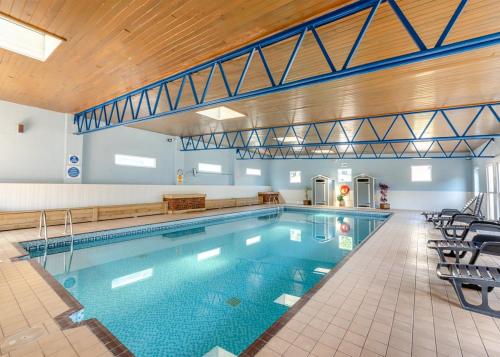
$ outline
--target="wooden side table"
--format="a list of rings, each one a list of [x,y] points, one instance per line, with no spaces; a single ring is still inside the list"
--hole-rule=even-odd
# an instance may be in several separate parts
[[[189,212],[202,211],[206,209],[205,202],[206,194],[165,194],[163,197],[163,201],[167,203],[167,209],[168,213],[182,213]]]

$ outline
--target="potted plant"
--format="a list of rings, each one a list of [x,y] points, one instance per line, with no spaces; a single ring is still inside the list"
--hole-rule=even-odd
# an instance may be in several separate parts
[[[380,209],[390,209],[390,205],[387,198],[389,188],[390,188],[387,184],[381,183],[379,183],[379,188],[381,197],[380,198]]]
[[[304,188],[305,192],[305,200],[303,200],[303,204],[306,205],[312,205],[312,201],[309,198],[309,192],[311,189],[311,187],[307,186]]]
[[[341,207],[345,207],[344,195],[340,194],[337,197],[337,201],[339,202],[339,206]]]

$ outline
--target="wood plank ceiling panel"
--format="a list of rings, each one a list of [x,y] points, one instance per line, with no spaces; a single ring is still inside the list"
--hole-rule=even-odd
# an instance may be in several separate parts
[[[245,118],[222,121],[212,120],[192,112],[182,113],[148,122],[137,123],[134,127],[175,135],[194,135],[205,133],[320,121],[464,105],[500,101],[500,45],[453,56],[310,86],[226,104],[231,108],[245,114]],[[414,51],[415,45],[387,4],[383,4],[377,13],[353,61],[353,66]],[[425,0],[420,1],[401,0],[397,2],[415,27],[428,47],[435,44],[459,2],[458,0],[437,1]],[[492,14],[500,13],[500,1],[476,0],[469,2],[445,43],[466,39],[472,36],[500,31],[500,24]],[[341,67],[368,12],[368,10],[337,22],[317,29],[337,68]],[[315,42],[306,36],[289,75],[289,81],[328,72],[328,67]],[[265,48],[264,52],[275,81],[279,80],[297,38],[292,38],[287,41]],[[259,57],[255,55],[241,89],[242,93],[270,84]],[[239,79],[246,57],[227,62],[224,67],[230,84],[233,89]],[[220,75],[215,74],[207,95],[208,100],[224,97],[227,93]],[[208,70],[193,76],[197,88],[202,88],[208,74]],[[485,123],[483,133],[494,133],[496,129]],[[418,131],[423,122],[412,121],[413,129]],[[171,86],[174,96],[178,90],[180,81]],[[181,99],[181,104],[189,104],[183,100],[191,96],[186,91]],[[429,128],[438,135],[439,129]]]
[[[193,0],[71,1],[57,0],[21,1],[0,1],[0,10],[68,39],[44,64],[0,49],[0,98],[64,112],[75,112],[179,71],[350,2],[345,0],[311,1],[278,0],[272,1],[215,0],[211,1]],[[187,135],[355,117],[496,101],[500,101],[500,45],[458,55],[343,79],[231,103],[227,106],[245,114],[246,118],[223,121],[210,120],[192,111],[133,125],[138,128],[174,135]],[[380,7],[352,62],[356,65],[413,51],[417,48],[386,2]],[[427,46],[433,47],[460,0],[396,0]],[[500,12],[500,0],[470,0],[445,43],[452,42],[499,31],[500,25],[496,15]],[[317,29],[336,67],[341,67],[368,13],[365,11]],[[306,36],[290,71],[288,81],[328,72],[329,68],[312,37]],[[279,80],[296,40],[291,39],[263,49],[274,79]],[[241,88],[242,93],[270,84],[259,56],[255,56]],[[224,67],[229,82],[233,89],[238,81],[246,58],[238,58],[226,63]],[[226,91],[220,75],[214,74],[207,96],[207,100],[223,97]],[[208,74],[207,69],[193,76],[195,86],[200,94]],[[180,101],[180,107],[193,102],[188,85]],[[180,81],[169,86],[172,96],[179,91]],[[421,130],[422,121],[414,120],[410,122],[415,131]],[[496,128],[486,125],[478,131],[490,132]],[[443,128],[429,128],[438,135]]]
[[[286,0],[258,0],[249,2],[244,0],[174,0],[170,1],[154,0],[91,0],[81,1],[47,0],[15,1],[1,0],[0,11],[68,39],[44,63],[0,49],[0,99],[36,106],[63,112],[75,112],[180,71],[258,39],[302,22],[350,2],[350,0],[312,0],[308,1]]]
[[[231,108],[246,115],[247,117],[221,121],[209,119],[193,112],[187,112],[136,124],[132,127],[174,135],[196,135],[205,133],[313,122],[396,113],[424,109],[430,109],[457,106],[467,103],[479,103],[500,101],[500,45],[467,53],[408,66],[400,67],[283,92],[226,104]],[[411,123],[413,130],[418,131],[422,123],[414,119]],[[494,128],[485,124],[484,133],[490,133]],[[459,118],[457,122],[466,122],[467,118]]]

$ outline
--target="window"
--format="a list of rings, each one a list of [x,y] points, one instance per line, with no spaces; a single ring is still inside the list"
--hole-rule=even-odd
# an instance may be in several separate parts
[[[498,184],[499,179],[497,176],[500,170],[495,168],[498,164],[491,163],[487,166],[486,171],[486,195],[487,213],[487,218],[492,219],[497,219],[499,210],[499,201],[498,193],[499,189]]]
[[[431,182],[432,180],[432,166],[430,165],[421,165],[417,166],[411,166],[411,181],[414,182]]]
[[[301,242],[301,230],[299,229],[289,229],[289,237],[291,241],[297,242]]]
[[[301,171],[290,171],[290,183],[301,183]]]
[[[198,163],[198,171],[202,172],[211,173],[220,173],[222,172],[222,168],[221,165],[216,164],[202,163]]]
[[[197,261],[202,261],[211,258],[219,256],[221,253],[221,247],[217,248],[202,252],[197,254]]]
[[[135,156],[129,155],[115,154],[115,165],[123,166],[127,166],[147,168],[156,168],[156,158],[145,157]]]
[[[352,169],[348,168],[348,169],[343,168],[345,169],[338,169],[338,182],[340,183],[351,182],[352,180]]]
[[[261,176],[261,170],[259,169],[247,168],[246,171],[246,175],[257,176]]]
[[[479,167],[475,167],[473,173],[474,195],[475,194],[476,196],[479,192],[480,183],[479,180]]]

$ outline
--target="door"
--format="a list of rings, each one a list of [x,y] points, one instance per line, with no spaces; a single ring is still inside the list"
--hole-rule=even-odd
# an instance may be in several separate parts
[[[327,203],[326,201],[327,195],[326,188],[326,184],[325,180],[316,180],[315,183],[315,196],[314,198],[315,204],[323,204],[323,205]]]
[[[370,207],[371,205],[371,194],[370,183],[368,179],[359,179],[357,183],[357,199],[358,207]]]

